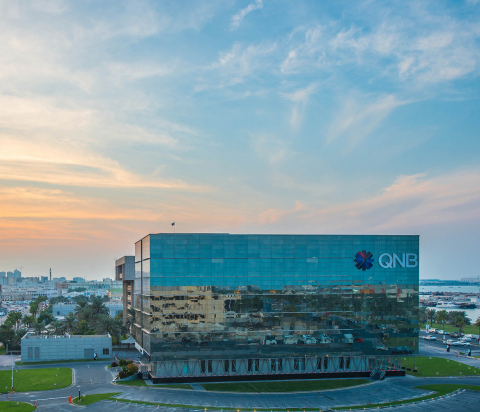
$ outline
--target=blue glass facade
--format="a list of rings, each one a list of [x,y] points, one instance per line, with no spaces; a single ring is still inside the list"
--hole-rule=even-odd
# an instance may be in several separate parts
[[[419,236],[297,235],[167,234],[151,234],[135,244],[135,273],[136,339],[152,361],[203,359],[255,359],[275,357],[316,356],[331,353],[351,355],[395,353],[400,345],[416,352],[418,347]],[[357,252],[370,252],[373,260],[371,267],[362,269],[362,255],[355,261]]]

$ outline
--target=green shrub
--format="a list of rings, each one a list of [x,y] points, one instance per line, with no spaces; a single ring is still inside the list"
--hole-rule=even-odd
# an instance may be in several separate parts
[[[129,363],[124,359],[120,359],[118,363],[119,366],[125,366]]]

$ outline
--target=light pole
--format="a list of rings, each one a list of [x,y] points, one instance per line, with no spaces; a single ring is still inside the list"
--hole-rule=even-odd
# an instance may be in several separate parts
[[[12,381],[11,385],[12,391],[13,389],[13,368],[14,362],[13,358],[13,354],[11,351],[11,362],[12,366],[11,371],[12,369],[12,375],[11,379]],[[8,340],[8,344],[10,345],[10,340]]]

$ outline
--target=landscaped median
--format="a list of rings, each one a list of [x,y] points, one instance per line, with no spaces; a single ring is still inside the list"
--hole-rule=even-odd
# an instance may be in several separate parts
[[[188,384],[169,384],[167,385],[151,385],[148,387],[153,388],[174,389],[183,389],[192,390],[193,388]],[[122,381],[116,382],[117,385],[132,386],[147,386],[147,385],[144,380],[138,379],[134,380],[128,381]]]
[[[200,384],[204,389],[208,391],[240,392],[243,393],[264,393],[287,392],[300,392],[337,389],[372,383],[366,379],[323,379],[321,380],[304,380],[282,381],[254,382],[224,383]]]
[[[14,392],[26,392],[58,389],[70,386],[72,383],[72,368],[43,368],[41,369],[18,369],[13,371],[13,388]],[[0,393],[5,393],[9,392],[12,385],[12,374],[11,370],[2,370],[0,373]]]

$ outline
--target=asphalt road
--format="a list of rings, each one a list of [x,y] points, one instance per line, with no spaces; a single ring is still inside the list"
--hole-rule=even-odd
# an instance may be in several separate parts
[[[317,391],[305,393],[257,394],[227,393],[192,390],[181,390],[150,387],[141,387],[115,386],[111,382],[115,374],[105,367],[110,362],[93,362],[30,366],[16,366],[20,369],[54,367],[72,367],[74,372],[74,382],[71,387],[57,390],[27,393],[15,393],[8,397],[12,400],[31,402],[35,401],[40,410],[58,411],[72,410],[77,407],[68,405],[68,396],[78,396],[78,390],[83,394],[105,393],[121,391],[120,398],[161,403],[182,404],[194,405],[199,407],[206,406],[245,408],[263,408],[272,409],[302,407],[325,409],[335,406],[385,402],[420,396],[426,392],[413,387],[424,384],[447,383],[480,385],[480,377],[419,378],[410,376],[395,378],[389,378],[381,382],[376,381],[364,386],[328,391]],[[461,356],[454,352],[447,353],[442,342],[427,342],[422,339],[420,343],[420,355],[450,358],[471,365],[480,367],[480,360]],[[129,410],[133,405],[118,403],[118,410]],[[178,408],[161,408],[172,411]],[[2,395],[0,400],[6,399],[6,395]],[[475,352],[480,352],[480,348],[476,347]]]

